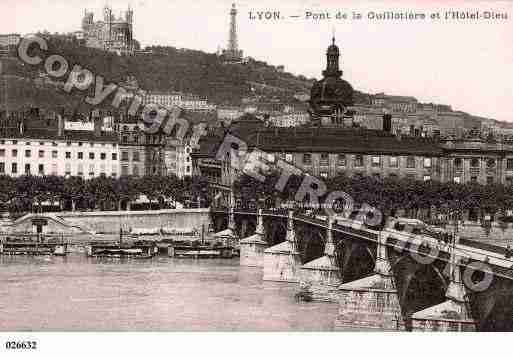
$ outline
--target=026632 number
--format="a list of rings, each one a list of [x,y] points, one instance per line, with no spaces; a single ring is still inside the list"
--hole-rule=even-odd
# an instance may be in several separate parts
[[[6,341],[5,344],[5,349],[10,350],[33,350],[37,349],[37,342],[35,341]]]

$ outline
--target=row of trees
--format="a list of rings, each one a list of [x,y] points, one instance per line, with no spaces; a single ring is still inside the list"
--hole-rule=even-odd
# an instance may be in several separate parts
[[[399,212],[410,217],[426,219],[435,217],[435,213],[449,215],[453,218],[467,218],[476,219],[486,214],[494,216],[500,214],[504,215],[507,210],[513,209],[513,186],[507,186],[499,184],[482,185],[475,183],[458,184],[454,183],[443,183],[435,181],[420,181],[404,178],[385,178],[358,176],[349,177],[344,174],[325,180],[326,190],[325,194],[319,198],[321,204],[330,192],[337,191],[343,191],[349,195],[357,205],[368,204],[378,209],[386,215],[395,215]],[[283,190],[279,191],[275,188],[280,176],[276,173],[272,173],[262,182],[246,175],[242,176],[235,184],[234,190],[241,203],[249,203],[258,199],[277,208],[284,201],[294,201],[303,180],[303,176],[292,175]]]
[[[119,178],[103,177],[98,177],[86,180],[80,177],[41,176],[23,176],[15,178],[3,175],[0,179],[0,207],[5,211],[18,214],[29,212],[41,211],[46,208],[65,210],[110,210],[131,209],[138,199],[147,198],[143,205],[147,208],[155,208],[159,209],[174,206],[176,202],[187,204],[196,201],[198,197],[205,198],[207,181],[200,177],[187,177],[180,179],[173,175],[169,176],[146,176],[142,177],[124,176]]]

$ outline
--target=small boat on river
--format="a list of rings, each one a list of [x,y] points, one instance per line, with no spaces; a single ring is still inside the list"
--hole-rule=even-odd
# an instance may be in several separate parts
[[[94,241],[89,243],[86,247],[86,252],[87,256],[92,257],[128,258],[137,258],[141,259],[150,258],[154,256],[159,252],[155,241],[143,240],[135,240],[133,241]]]

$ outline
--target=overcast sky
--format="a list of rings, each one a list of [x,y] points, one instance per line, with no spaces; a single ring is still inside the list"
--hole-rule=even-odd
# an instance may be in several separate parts
[[[337,42],[342,51],[341,62],[345,77],[356,89],[367,92],[415,96],[421,101],[450,104],[454,109],[513,123],[513,2],[455,1],[451,2],[417,1],[414,7],[403,1],[369,1],[319,0],[315,1],[293,0],[237,1],[238,10],[239,44],[246,55],[277,65],[284,65],[288,72],[319,78],[325,65],[325,51],[335,30]],[[232,0],[131,0],[108,0],[116,15],[130,3],[135,13],[134,35],[144,46],[158,44],[215,52],[218,46],[226,47],[228,35],[229,11]],[[105,0],[0,0],[0,33],[15,32],[24,34],[46,29],[51,32],[69,32],[79,30],[84,8],[94,10],[96,18],[100,18]],[[491,11],[508,14],[508,20],[448,21],[443,20],[405,21],[368,20],[365,15],[372,11],[415,11],[429,13],[448,10]],[[364,20],[307,20],[303,17],[307,11],[329,12],[334,16],[338,10],[351,14],[353,10],[363,13]],[[258,21],[249,19],[249,11],[279,11],[283,19],[276,21]],[[301,18],[289,18],[296,14]]]

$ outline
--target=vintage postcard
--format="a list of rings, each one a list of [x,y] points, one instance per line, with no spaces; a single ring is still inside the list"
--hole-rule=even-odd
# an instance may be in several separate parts
[[[341,340],[351,332],[387,331],[408,332],[512,332],[513,326],[513,3],[496,1],[283,1],[51,0],[1,0],[0,15],[0,332],[10,333],[2,342],[0,352],[38,351],[44,340],[22,334],[29,332],[339,332]]]

